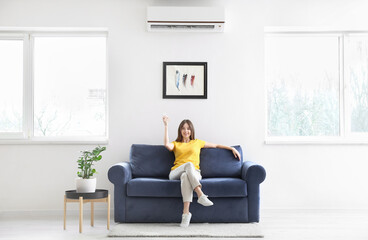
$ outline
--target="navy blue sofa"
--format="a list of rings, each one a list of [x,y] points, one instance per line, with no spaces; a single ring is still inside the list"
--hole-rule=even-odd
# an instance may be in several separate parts
[[[113,165],[108,172],[108,178],[114,185],[114,214],[115,222],[127,222],[131,223],[138,222],[154,222],[177,223],[181,221],[181,217],[183,205],[180,186],[180,180],[169,180],[168,176],[175,159],[174,154],[161,145],[153,145],[133,144],[130,153],[130,162],[123,162]],[[264,168],[250,161],[243,162],[243,154],[240,146],[234,146],[242,155],[241,161],[236,159],[231,151],[223,149],[211,148],[205,148],[201,150],[200,163],[202,178],[201,182],[203,191],[215,205],[208,208],[198,204],[196,193],[190,208],[192,218],[191,222],[229,223],[228,222],[238,223],[259,222],[259,201],[260,197],[259,186],[264,180],[266,175]]]

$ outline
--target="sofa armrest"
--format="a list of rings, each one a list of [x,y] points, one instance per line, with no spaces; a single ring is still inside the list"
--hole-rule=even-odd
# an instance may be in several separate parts
[[[108,177],[110,181],[114,184],[114,216],[115,222],[126,222],[126,210],[127,184],[130,179],[132,179],[132,173],[131,166],[129,162],[122,162],[114,165],[109,169],[108,173]]]
[[[114,165],[109,169],[108,174],[109,181],[116,185],[123,185],[127,183],[131,178],[132,180],[132,175],[131,166],[129,162],[122,162]]]
[[[259,222],[260,197],[260,184],[265,180],[266,174],[265,170],[262,166],[250,161],[245,161],[242,166],[242,179],[247,182],[248,204],[248,218],[249,222]]]
[[[265,170],[262,166],[250,161],[245,161],[242,166],[242,176],[241,174],[242,179],[250,183],[260,184],[261,183],[265,180],[266,175],[266,171]]]

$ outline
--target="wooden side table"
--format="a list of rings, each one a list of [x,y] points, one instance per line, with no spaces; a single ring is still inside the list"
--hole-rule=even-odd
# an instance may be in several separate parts
[[[100,189],[96,189],[96,191],[92,193],[77,193],[76,190],[71,190],[65,191],[64,200],[64,231],[66,228],[66,204],[69,202],[79,202],[79,232],[82,233],[83,217],[83,204],[86,203],[90,202],[91,204],[91,226],[94,226],[94,203],[97,202],[107,202],[108,206],[107,215],[107,228],[109,231],[110,223],[110,194],[108,194],[108,190]]]

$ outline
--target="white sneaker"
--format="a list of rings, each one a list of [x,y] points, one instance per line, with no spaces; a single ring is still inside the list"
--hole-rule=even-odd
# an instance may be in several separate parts
[[[203,194],[200,198],[198,198],[197,202],[202,205],[205,206],[212,206],[213,204],[213,202],[208,199],[208,196]]]
[[[181,227],[187,227],[189,226],[192,215],[190,212],[187,214],[183,214],[182,216],[182,220],[180,226]]]

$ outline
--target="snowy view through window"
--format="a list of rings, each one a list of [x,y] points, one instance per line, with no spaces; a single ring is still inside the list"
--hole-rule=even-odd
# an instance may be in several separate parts
[[[350,36],[345,38],[345,78],[349,84],[348,90],[348,94],[349,103],[347,107],[350,121],[350,127],[352,132],[368,132],[368,36]]]
[[[23,40],[0,40],[0,109],[0,132],[13,133],[18,133],[23,131],[23,55]]]
[[[35,37],[34,44],[34,136],[104,136],[106,133],[105,119],[106,83],[106,38],[100,37]]]
[[[268,89],[267,95],[268,103],[268,136],[334,136],[339,135],[339,75],[338,38],[327,36],[268,36],[266,39],[266,77]]]

